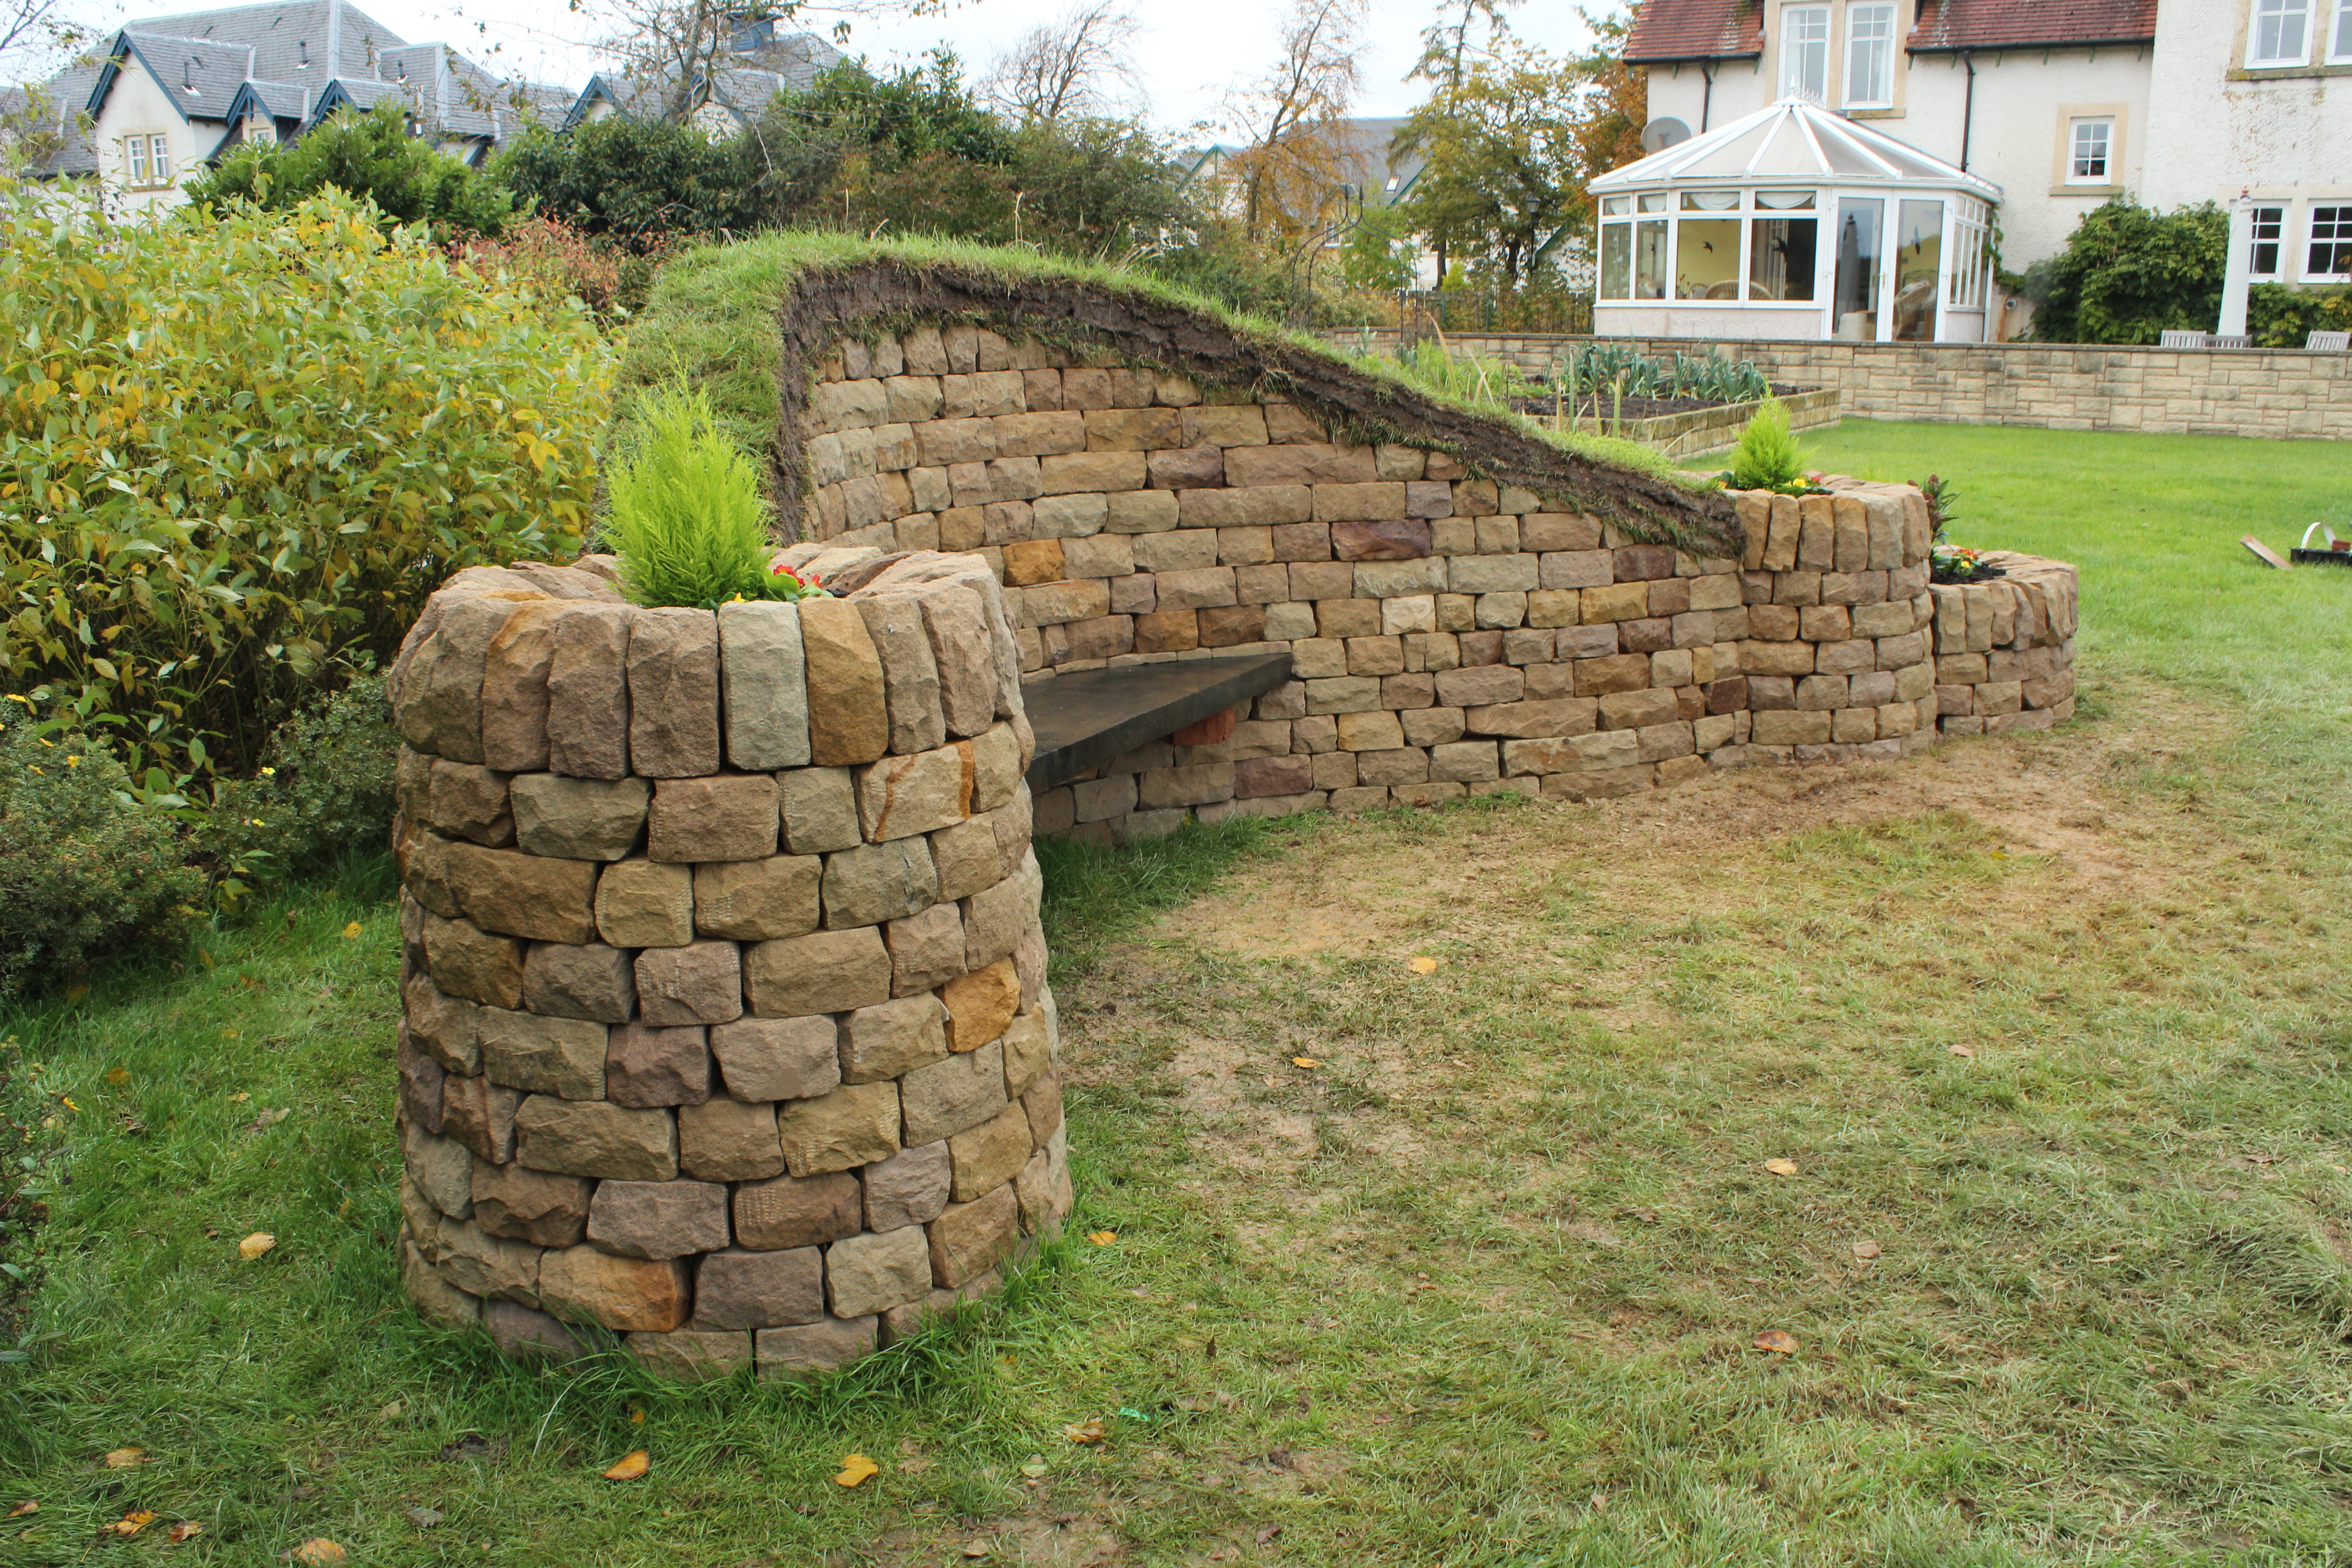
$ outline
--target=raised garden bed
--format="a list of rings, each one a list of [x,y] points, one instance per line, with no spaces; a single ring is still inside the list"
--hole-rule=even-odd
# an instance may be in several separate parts
[[[1759,402],[1711,403],[1696,398],[1624,398],[1622,411],[1604,395],[1599,421],[1592,416],[1589,399],[1584,413],[1573,418],[1555,416],[1551,401],[1535,397],[1521,401],[1519,410],[1559,430],[1619,435],[1679,458],[1727,448],[1737,443],[1743,427],[1760,405]],[[1801,430],[1834,426],[1842,419],[1840,392],[1837,388],[1808,389],[1776,384],[1772,389],[1788,411],[1791,429]]]

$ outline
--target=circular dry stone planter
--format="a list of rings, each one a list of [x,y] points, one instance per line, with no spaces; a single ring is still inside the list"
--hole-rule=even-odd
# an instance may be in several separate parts
[[[1025,771],[1033,748],[1000,589],[980,558],[923,552],[867,563],[837,579],[843,596],[698,609],[634,607],[613,588],[610,562],[461,572],[432,597],[402,648],[390,688],[403,741],[395,837],[404,880],[400,1062],[404,1280],[420,1311],[447,1324],[480,1324],[509,1353],[569,1353],[614,1333],[646,1365],[671,1377],[794,1377],[836,1368],[910,1331],[927,1313],[997,1285],[1002,1269],[1066,1217],[1072,1203]]]

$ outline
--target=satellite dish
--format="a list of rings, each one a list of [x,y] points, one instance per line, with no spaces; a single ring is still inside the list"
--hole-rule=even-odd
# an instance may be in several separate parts
[[[1685,121],[1672,117],[1661,117],[1649,122],[1642,134],[1642,144],[1645,153],[1655,153],[1691,139],[1692,132]]]

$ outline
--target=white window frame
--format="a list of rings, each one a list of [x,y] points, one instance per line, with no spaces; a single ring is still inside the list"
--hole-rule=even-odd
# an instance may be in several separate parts
[[[1894,106],[1896,41],[1896,8],[1891,0],[1874,0],[1869,4],[1853,4],[1847,11],[1845,74],[1843,85],[1844,104],[1848,109],[1883,109]],[[1864,78],[1862,56],[1865,47],[1875,47],[1877,80],[1865,84],[1879,89],[1867,96],[1858,95]],[[1884,32],[1869,37],[1863,37],[1864,25],[1883,26]]]
[[[2252,207],[2249,218],[2249,277],[2258,280],[2274,280],[2283,276],[2288,248],[2286,228],[2287,206],[2284,204],[2263,204]],[[2265,271],[2259,264],[2260,248],[2265,243],[2272,247],[2271,267]]]
[[[2306,65],[2311,58],[2313,0],[2252,0],[2247,37],[2246,66],[2251,69]],[[2284,52],[2288,48],[2287,27],[2291,22],[2294,27],[2293,53]],[[2266,41],[2274,47],[2272,52],[2265,53]]]
[[[1825,3],[1798,6],[1784,6],[1781,12],[1781,97],[1808,97],[1813,101],[1826,104],[1829,99],[1832,33],[1832,8]],[[1800,61],[1807,59],[1817,60],[1819,83],[1816,89],[1801,81]],[[1818,36],[1800,39],[1797,33],[1801,24],[1810,28],[1818,24]]]
[[[149,138],[150,151],[149,163],[152,184],[158,188],[171,185],[175,178],[168,138],[165,133],[151,133]]]
[[[2064,153],[2064,184],[2091,187],[2105,187],[2116,184],[2116,121],[2115,116],[2072,116],[2068,121],[2067,139]],[[2103,132],[2099,149],[2100,172],[2095,174],[2079,173],[2084,132],[2095,127]]]
[[[2326,59],[2331,64],[2352,64],[2352,0],[2339,0]]]
[[[2305,268],[2300,279],[2304,281],[2330,282],[2352,280],[2352,266],[2344,270],[2323,272],[2311,266],[2313,247],[2320,242],[2317,231],[2323,211],[2338,215],[2330,221],[2336,231],[2328,243],[2340,253],[2352,246],[2352,198],[2312,205],[2307,210],[2303,249]]]

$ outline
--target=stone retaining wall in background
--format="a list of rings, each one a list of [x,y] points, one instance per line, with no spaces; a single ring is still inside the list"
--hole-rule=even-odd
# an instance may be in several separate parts
[[[397,839],[404,882],[400,1058],[404,1280],[421,1310],[453,1325],[480,1322],[509,1352],[566,1352],[604,1330],[665,1375],[793,1377],[837,1366],[909,1330],[925,1312],[997,1284],[1000,1269],[1066,1216],[1072,1203],[1025,771],[1034,746],[1021,703],[1017,647],[994,580],[973,558],[922,554],[899,560],[845,597],[698,610],[632,607],[609,584],[610,563],[462,572],[433,597],[403,648],[391,688],[403,740]]]

